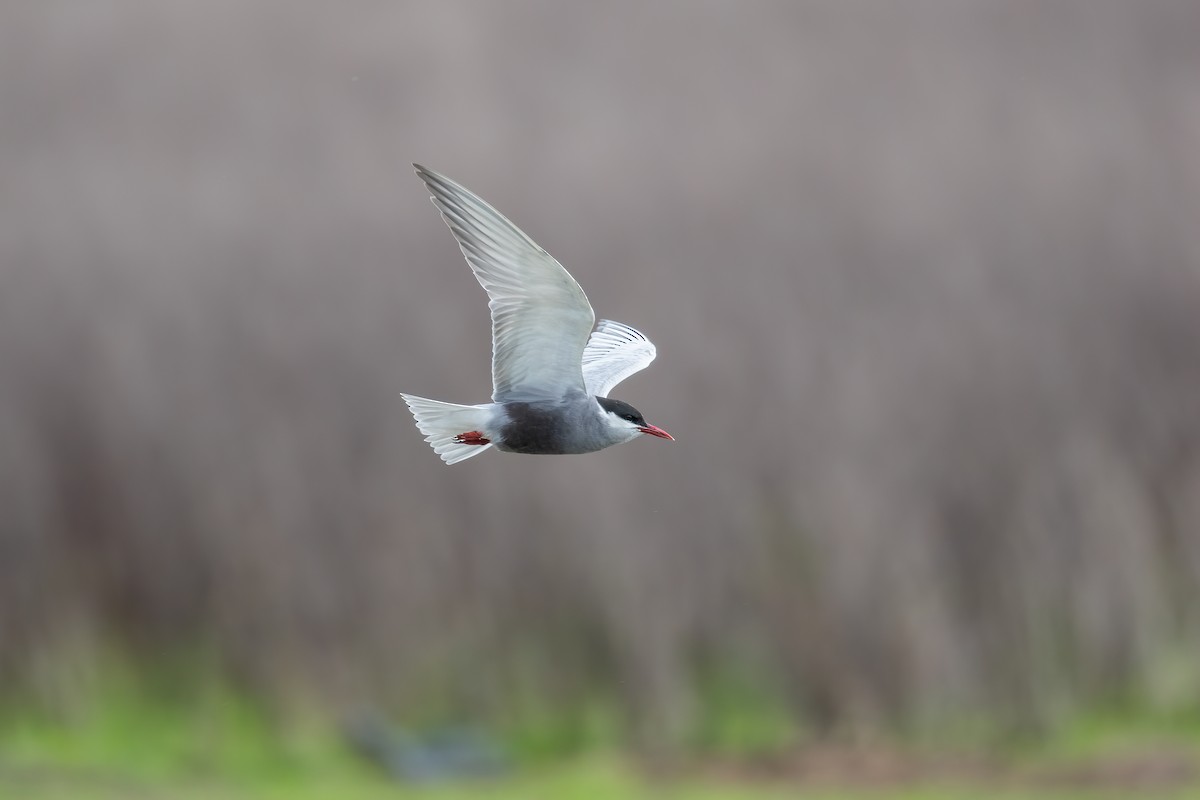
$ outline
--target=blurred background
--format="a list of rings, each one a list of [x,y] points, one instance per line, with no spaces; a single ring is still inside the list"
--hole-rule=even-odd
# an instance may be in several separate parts
[[[465,723],[554,752],[600,739],[645,752],[940,731],[1042,732],[1113,701],[1176,715],[1200,710],[1200,5],[1190,2],[937,2],[296,4],[278,3],[10,3],[0,28],[0,680],[12,715],[34,707],[70,719],[102,695],[109,667],[223,683],[278,715],[311,714],[340,723],[369,712],[410,728]],[[398,392],[474,404],[490,395],[487,302],[408,162],[446,172],[497,206],[575,274],[600,315],[636,325],[659,345],[659,361],[615,391],[679,441],[642,440],[581,459],[484,455],[449,469],[422,442]]]

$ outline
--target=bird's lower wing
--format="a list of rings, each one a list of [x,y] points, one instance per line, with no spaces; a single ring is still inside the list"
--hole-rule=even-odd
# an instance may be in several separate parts
[[[583,376],[588,393],[597,396],[606,397],[612,388],[631,375],[647,367],[656,358],[656,347],[642,333],[629,326],[608,320],[602,320],[592,334],[583,352],[582,361]]]

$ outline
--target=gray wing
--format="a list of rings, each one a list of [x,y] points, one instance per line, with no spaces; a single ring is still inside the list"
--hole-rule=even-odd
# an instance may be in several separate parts
[[[633,374],[647,367],[656,358],[656,347],[643,334],[629,326],[608,320],[602,320],[588,341],[582,356],[583,377],[589,394],[604,397],[619,383]]]
[[[432,193],[432,199],[455,236],[472,271],[489,296],[493,339],[493,402],[525,398],[559,397],[572,389],[583,389],[584,383],[581,368],[581,357],[595,318],[585,294],[571,275],[550,255],[484,200],[450,179],[414,164],[417,172]]]

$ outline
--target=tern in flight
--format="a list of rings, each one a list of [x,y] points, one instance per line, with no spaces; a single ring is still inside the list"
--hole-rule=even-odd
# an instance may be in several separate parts
[[[506,452],[534,454],[573,454],[593,452],[646,435],[673,440],[668,432],[650,423],[630,404],[607,397],[610,391],[624,379],[648,366],[656,357],[656,348],[643,334],[626,325],[604,319],[596,326],[594,311],[580,286],[553,257],[479,196],[446,177],[414,164],[476,277],[488,295],[492,324],[492,402],[478,405],[453,404],[402,394],[426,440],[445,463],[455,464],[493,447]]]

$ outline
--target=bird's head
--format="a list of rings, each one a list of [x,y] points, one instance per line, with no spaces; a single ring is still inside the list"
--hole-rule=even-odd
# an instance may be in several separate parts
[[[596,397],[597,401],[605,413],[604,418],[610,429],[617,435],[622,435],[624,441],[629,441],[641,434],[645,434],[673,441],[674,437],[662,429],[646,422],[642,414],[632,406],[622,401],[604,397]]]

